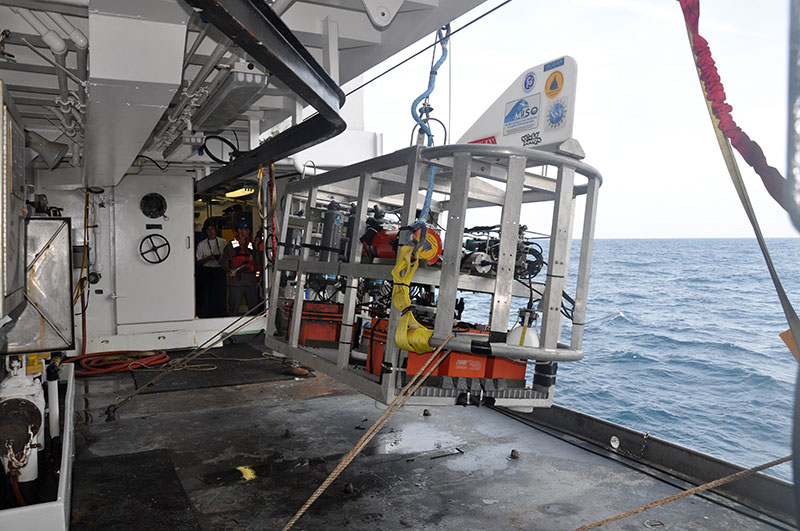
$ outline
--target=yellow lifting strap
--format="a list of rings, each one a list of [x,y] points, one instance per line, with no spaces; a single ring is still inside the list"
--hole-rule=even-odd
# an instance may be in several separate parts
[[[399,249],[395,267],[393,268],[392,273],[394,283],[392,295],[393,306],[398,311],[403,312],[395,334],[395,341],[399,348],[408,351],[418,353],[426,353],[435,349],[428,342],[434,332],[424,327],[416,320],[411,309],[411,301],[409,293],[410,284],[419,264],[417,259],[412,257],[414,246],[403,246]]]

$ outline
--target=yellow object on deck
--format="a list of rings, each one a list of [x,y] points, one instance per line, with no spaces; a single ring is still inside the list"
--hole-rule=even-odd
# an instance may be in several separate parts
[[[411,281],[418,268],[419,263],[417,259],[412,259],[413,246],[402,246],[398,252],[396,264],[392,271],[394,284],[392,295],[393,306],[398,310],[403,312],[395,334],[395,341],[399,348],[408,351],[418,353],[426,353],[435,349],[428,342],[434,332],[424,327],[417,321],[412,312],[409,291]]]

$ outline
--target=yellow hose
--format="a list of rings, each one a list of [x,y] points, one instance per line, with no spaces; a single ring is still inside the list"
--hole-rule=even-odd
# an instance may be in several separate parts
[[[394,285],[392,295],[393,306],[398,311],[403,312],[395,334],[395,341],[400,349],[418,353],[426,353],[435,349],[428,342],[434,332],[422,326],[415,318],[410,308],[411,304],[409,288],[411,282],[419,264],[417,259],[412,259],[413,246],[402,246],[398,252],[396,264],[392,271]]]

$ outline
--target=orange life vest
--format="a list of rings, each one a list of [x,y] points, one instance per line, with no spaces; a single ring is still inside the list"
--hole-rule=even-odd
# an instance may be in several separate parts
[[[230,267],[239,271],[256,273],[256,266],[254,258],[254,248],[252,243],[248,239],[245,245],[240,244],[238,240],[234,238],[231,242],[234,252],[234,256],[231,260]]]

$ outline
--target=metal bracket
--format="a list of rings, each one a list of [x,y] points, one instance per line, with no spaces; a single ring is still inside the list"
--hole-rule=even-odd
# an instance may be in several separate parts
[[[393,20],[402,5],[404,0],[362,0],[368,16],[374,25],[383,28],[389,25]]]

